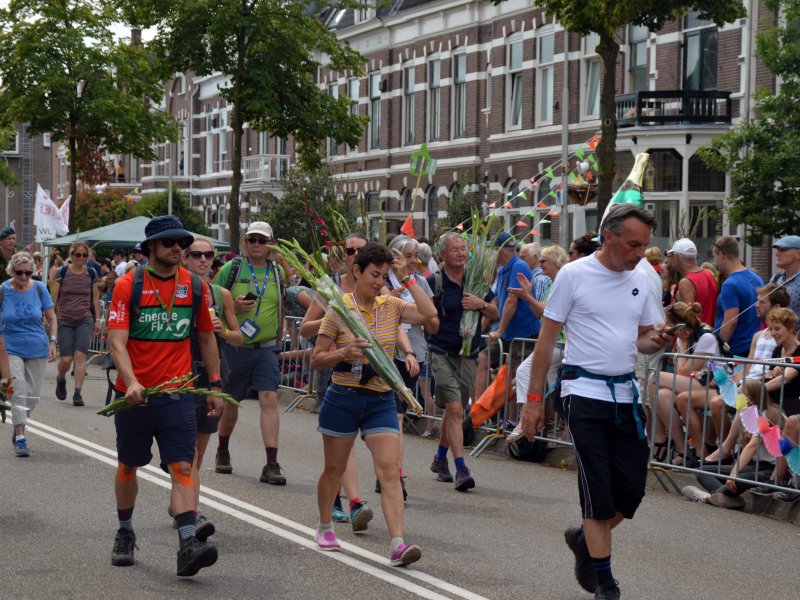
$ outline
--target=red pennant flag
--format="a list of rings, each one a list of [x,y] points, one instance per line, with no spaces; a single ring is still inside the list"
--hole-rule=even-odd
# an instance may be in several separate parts
[[[492,209],[496,208],[497,204],[495,201],[488,206],[488,208]]]
[[[560,214],[559,212],[555,210],[552,210],[547,213],[548,216],[560,216]]]
[[[513,204],[509,201],[503,206],[508,209],[513,208]]]
[[[595,151],[600,140],[600,137],[596,134],[587,144],[592,151]]]
[[[529,226],[525,221],[521,220],[517,222],[516,221],[515,226],[520,227],[529,227]]]
[[[536,236],[540,235],[538,231],[539,230],[533,229],[526,235],[532,235]]]
[[[591,171],[587,171],[585,175],[586,175],[586,179],[589,181],[591,181],[595,178],[594,177]]]
[[[464,230],[464,226],[463,223],[459,223],[456,227],[457,230],[462,231]]]
[[[538,207],[543,208],[547,208],[547,203],[546,205],[543,201],[539,201],[537,205]]]
[[[412,215],[410,213],[401,227],[400,231],[409,237],[414,238],[415,236],[413,225]]]

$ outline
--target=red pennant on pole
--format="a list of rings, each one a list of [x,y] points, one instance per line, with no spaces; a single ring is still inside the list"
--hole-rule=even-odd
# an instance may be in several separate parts
[[[520,227],[529,227],[529,226],[525,221],[521,220],[515,223],[515,226]]]
[[[409,237],[414,238],[415,236],[413,225],[412,215],[410,213],[401,227],[400,231]]]

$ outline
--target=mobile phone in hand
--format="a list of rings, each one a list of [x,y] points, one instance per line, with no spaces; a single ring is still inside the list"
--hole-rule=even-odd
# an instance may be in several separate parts
[[[247,301],[255,301],[259,298],[258,297],[253,291],[250,292],[244,296],[244,300]]]
[[[678,323],[663,331],[664,333],[673,334],[678,330],[688,327],[685,323]]]

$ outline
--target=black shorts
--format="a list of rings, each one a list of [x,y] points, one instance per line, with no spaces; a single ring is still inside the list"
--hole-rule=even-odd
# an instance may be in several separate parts
[[[618,512],[628,519],[632,518],[644,496],[649,456],[649,445],[646,439],[640,439],[631,404],[591,399],[576,395],[562,396],[559,408],[562,417],[568,424],[575,450],[578,468],[580,502],[583,518],[602,520],[611,519]],[[636,407],[643,424],[646,416],[639,403]]]

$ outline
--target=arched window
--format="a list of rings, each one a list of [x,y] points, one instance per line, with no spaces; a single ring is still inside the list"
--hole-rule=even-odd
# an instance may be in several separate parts
[[[412,193],[411,189],[407,188],[400,194],[399,203],[399,211],[403,212],[407,212],[411,211],[412,205]]]
[[[645,191],[664,192],[680,191],[682,183],[682,156],[673,149],[651,149],[647,151],[650,155],[649,164],[645,174]],[[627,177],[628,172],[622,172],[623,181]]]
[[[519,195],[520,188],[519,187],[519,182],[515,180],[511,180],[507,185],[507,187],[503,202],[504,206],[510,201],[513,208],[519,208],[520,204],[521,197]]]
[[[380,203],[380,197],[378,192],[373,191],[368,193],[366,197],[366,208],[367,212],[379,212],[381,208]]]
[[[707,166],[698,155],[693,155],[689,161],[689,192],[725,192],[725,174]]]

